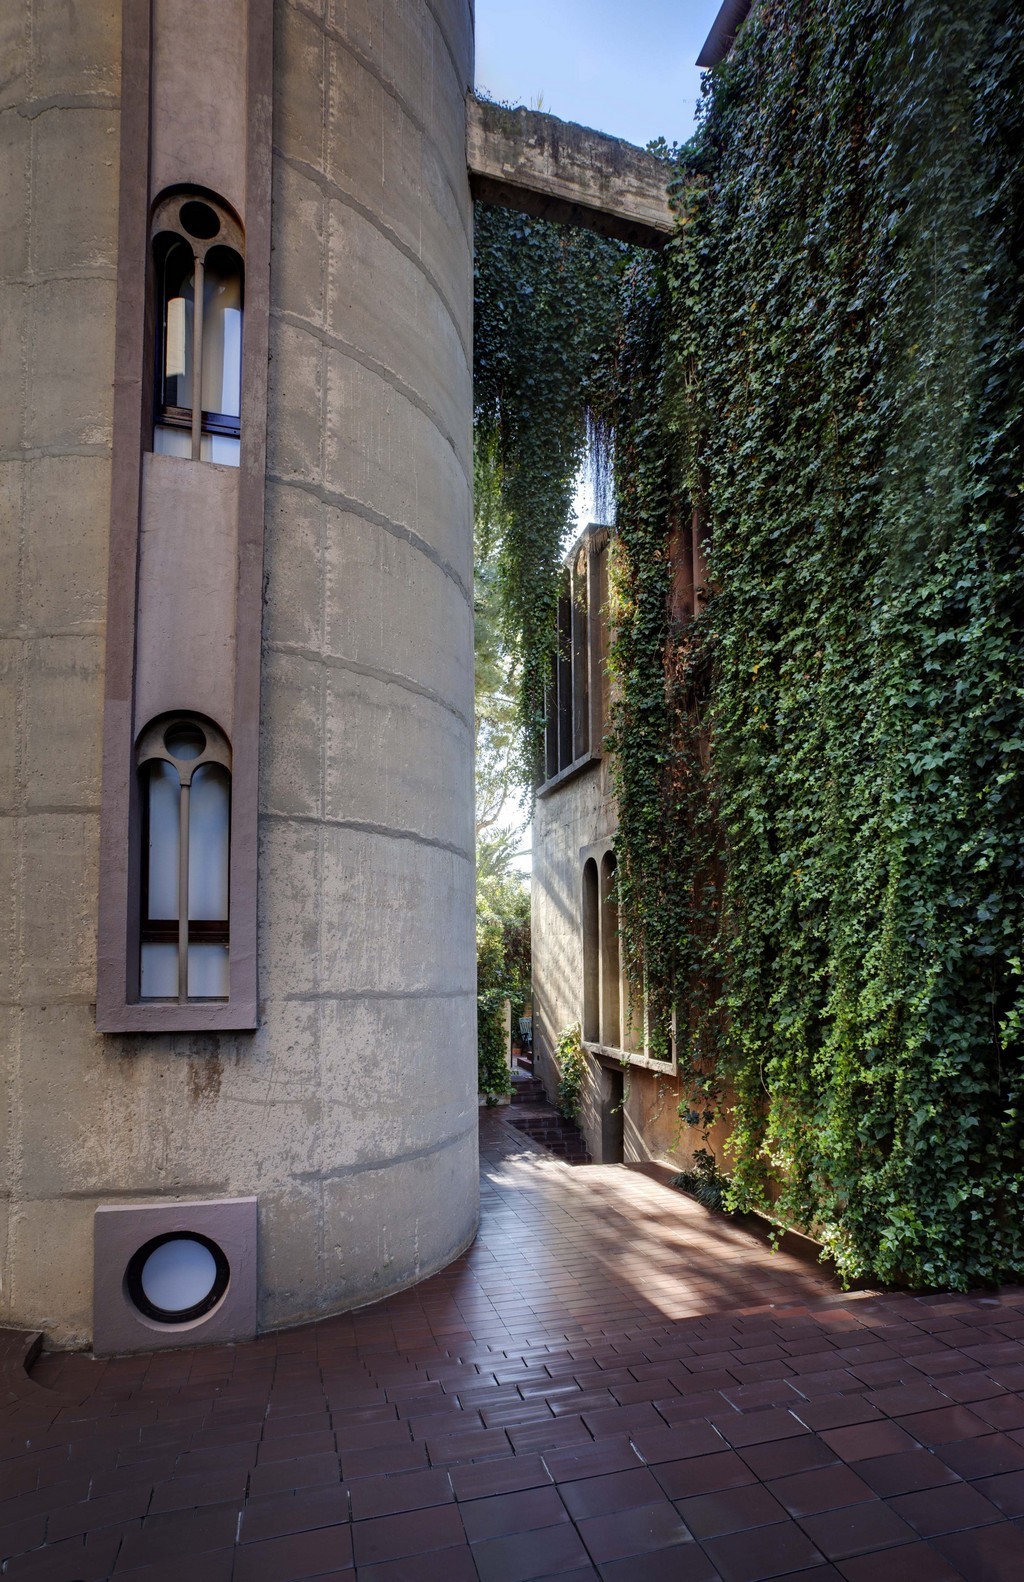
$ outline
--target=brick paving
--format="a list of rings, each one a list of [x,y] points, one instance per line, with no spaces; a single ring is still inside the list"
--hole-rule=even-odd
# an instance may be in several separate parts
[[[784,1254],[668,1189],[656,1173],[612,1167],[572,1168],[531,1145],[495,1114],[482,1123],[483,1215],[479,1241],[443,1273],[377,1306],[242,1345],[96,1362],[82,1355],[43,1355],[27,1376],[13,1335],[0,1373],[0,1553],[5,1577],[48,1582],[280,1582],[336,1577],[351,1582],[584,1582],[752,1582],[799,1575],[817,1582],[1001,1582],[1024,1577],[1024,1292],[942,1297],[840,1293],[820,1268]]]

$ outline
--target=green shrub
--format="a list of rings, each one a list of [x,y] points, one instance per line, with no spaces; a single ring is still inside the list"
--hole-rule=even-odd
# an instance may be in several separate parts
[[[587,1058],[582,1043],[580,1026],[576,1024],[563,1032],[556,1045],[555,1057],[559,1073],[558,1107],[565,1118],[575,1123],[579,1121],[582,1096],[587,1074]]]
[[[476,936],[477,960],[478,1087],[481,1093],[496,1096],[511,1092],[511,1080],[506,1054],[504,1009],[506,1000],[511,1000],[513,1019],[519,1015],[529,988],[530,954],[529,931],[529,889],[516,876],[493,876],[478,879]]]

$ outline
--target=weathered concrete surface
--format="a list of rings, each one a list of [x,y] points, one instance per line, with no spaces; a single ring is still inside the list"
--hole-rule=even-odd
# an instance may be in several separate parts
[[[553,1099],[557,1094],[558,1076],[553,1050],[563,1031],[583,1021],[583,852],[612,839],[618,822],[608,756],[537,801],[533,822],[532,931],[535,1070]],[[615,1163],[605,1152],[609,1135],[620,1130],[608,1120],[620,1120],[624,1162],[660,1161],[681,1170],[689,1168],[701,1139],[677,1115],[683,1093],[674,1071],[647,1067],[622,1052],[609,1050],[604,1063],[589,1053],[580,1122],[590,1153],[597,1163]],[[621,1100],[607,1073],[622,1077]],[[711,1143],[718,1146],[723,1138],[717,1133]]]
[[[473,193],[476,198],[543,218],[585,227],[641,246],[662,246],[674,228],[667,200],[666,166],[649,153],[619,139],[524,107],[511,109],[471,97],[468,102],[467,155]]]
[[[277,6],[274,199],[262,765],[263,937],[261,984],[269,1009],[292,1024],[296,1087],[311,1116],[260,1197],[266,1222],[263,1320],[273,1322],[367,1301],[442,1266],[473,1236],[477,1217],[472,724],[473,712],[471,458],[471,203],[464,160],[464,101],[473,66],[469,5],[388,0],[374,11],[330,6],[322,22],[306,5]]]
[[[116,1151],[115,1104],[102,1096],[103,1049],[93,1030],[102,674],[109,504],[118,183],[120,8],[111,3],[68,7],[57,0],[0,9],[0,182],[4,219],[0,229],[0,689],[3,747],[0,759],[0,1044],[4,1089],[0,1110],[0,1312],[36,1315],[30,1326],[81,1339],[87,1331],[91,1207],[63,1194],[92,1173],[94,1156]]]
[[[255,1034],[97,1036],[94,1023],[98,822],[117,235],[120,7],[115,0],[35,0],[31,8],[0,7],[0,188],[8,221],[0,229],[0,701],[6,722],[0,759],[0,990],[5,1087],[0,1108],[0,1322],[45,1329],[51,1344],[87,1343],[92,1299],[92,1217],[97,1204],[257,1194],[260,1214],[260,1323],[266,1326],[364,1303],[440,1268],[473,1237],[477,1213],[472,814],[471,203],[465,163],[465,100],[473,58],[468,0],[389,0],[369,13],[276,0],[274,227],[261,768],[260,1027]]]

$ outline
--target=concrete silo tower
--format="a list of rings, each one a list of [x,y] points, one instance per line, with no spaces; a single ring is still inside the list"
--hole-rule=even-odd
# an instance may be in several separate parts
[[[0,1105],[0,1322],[43,1328],[56,1344],[89,1344],[109,1350],[230,1336],[364,1303],[441,1267],[472,1239],[477,1218],[472,826],[471,207],[466,161],[466,95],[473,69],[469,0],[129,0],[32,0],[0,18],[0,163],[5,219],[0,243],[3,759],[2,779],[4,1104]]]

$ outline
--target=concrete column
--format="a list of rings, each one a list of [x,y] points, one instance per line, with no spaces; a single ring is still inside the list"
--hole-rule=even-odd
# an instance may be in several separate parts
[[[472,782],[471,211],[465,156],[465,91],[472,72],[469,4],[390,0],[371,10],[335,2],[321,9],[285,0],[277,9],[273,253],[263,722],[263,994],[297,1056],[295,1077],[316,1112],[306,1154],[261,1201],[261,1213],[280,1229],[264,1238],[266,1316],[275,1322],[312,1309],[363,1302],[442,1266],[473,1236],[477,1214]]]
[[[99,1203],[257,1194],[260,1219],[260,1323],[272,1326],[368,1302],[444,1266],[473,1236],[477,1214],[472,812],[471,208],[465,159],[465,93],[472,74],[472,22],[468,0],[387,0],[375,8],[276,0],[274,216],[262,723],[259,1030],[254,1034],[96,1035],[94,1024],[97,847],[115,291],[120,12],[109,0],[36,0],[0,16],[0,191],[7,220],[0,235],[0,515],[0,645],[5,726],[0,764],[0,1006],[6,1042],[0,1125],[0,1322],[40,1327],[59,1345],[89,1342],[93,1211]]]

